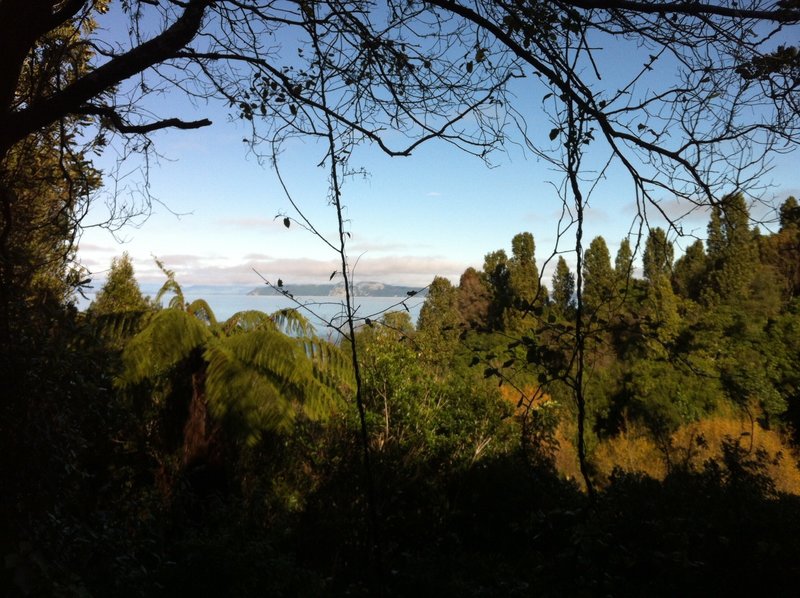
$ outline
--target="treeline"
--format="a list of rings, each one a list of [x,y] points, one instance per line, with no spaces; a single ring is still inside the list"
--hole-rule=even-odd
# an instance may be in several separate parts
[[[42,305],[21,291],[5,362],[3,417],[3,585],[11,595],[175,596],[180,595],[407,595],[422,589],[439,595],[703,595],[743,591],[793,595],[800,553],[800,488],[795,449],[800,318],[798,314],[800,211],[791,197],[782,207],[780,231],[766,235],[753,228],[741,195],[721,199],[712,212],[707,243],[693,243],[677,261],[665,231],[653,229],[643,243],[643,279],[634,275],[632,246],[624,240],[613,263],[604,239],[594,238],[582,258],[580,305],[575,274],[561,255],[549,286],[539,277],[533,236],[523,232],[512,239],[510,256],[501,249],[486,256],[482,270],[467,269],[456,287],[442,277],[434,280],[416,326],[403,311],[363,325],[357,333],[358,378],[347,339],[336,346],[318,336],[297,312],[240,312],[222,323],[204,300],[188,302],[174,273],[160,263],[166,281],[155,298],[142,297],[128,256],[114,260],[107,282],[85,314],[54,293]],[[585,398],[586,466],[597,492],[587,495],[578,461],[577,388]],[[360,381],[366,428],[362,429],[354,398]]]
[[[555,272],[548,287],[538,275],[533,237],[528,233],[517,234],[512,241],[511,257],[502,249],[486,255],[482,270],[466,269],[456,287],[444,279],[435,279],[419,320],[419,338],[435,337],[438,353],[470,354],[472,365],[508,387],[507,394],[517,396],[527,424],[537,429],[548,420],[548,437],[559,437],[556,452],[568,452],[574,444],[579,341],[583,347],[580,384],[587,406],[587,445],[596,458],[591,465],[606,477],[621,463],[606,452],[624,450],[626,467],[662,476],[678,461],[708,455],[697,447],[709,433],[719,441],[727,435],[747,436],[749,448],[768,445],[783,465],[774,471],[785,489],[800,492],[794,453],[786,442],[797,443],[800,343],[797,296],[800,289],[800,208],[792,196],[781,205],[779,231],[766,235],[753,225],[743,195],[734,193],[721,199],[712,209],[705,243],[697,239],[676,261],[674,247],[663,228],[651,228],[641,247],[642,278],[636,276],[630,239],[622,239],[613,262],[605,238],[595,237],[581,257],[582,286],[579,306],[575,278],[562,254],[557,256]],[[562,469],[576,475],[565,453]]]

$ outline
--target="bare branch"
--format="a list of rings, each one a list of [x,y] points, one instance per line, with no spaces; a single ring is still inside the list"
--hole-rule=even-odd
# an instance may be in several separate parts
[[[113,108],[106,106],[101,106],[89,104],[82,106],[75,110],[75,114],[93,115],[102,117],[108,120],[116,131],[125,134],[146,134],[158,130],[169,128],[188,130],[200,128],[213,124],[209,119],[204,119],[193,121],[185,121],[178,118],[163,119],[153,122],[139,125],[135,125],[125,122],[123,118]]]

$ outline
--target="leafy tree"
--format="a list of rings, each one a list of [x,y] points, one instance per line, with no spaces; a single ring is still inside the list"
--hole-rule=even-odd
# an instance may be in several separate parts
[[[542,288],[540,288],[538,268],[535,261],[535,242],[532,234],[528,232],[516,234],[512,240],[512,256],[508,263],[509,281],[509,289],[512,297],[511,301],[516,310],[526,313],[531,311],[537,299],[540,305],[546,300]]]
[[[623,288],[627,287],[632,277],[633,263],[633,257],[629,237],[624,237],[621,242],[615,258],[614,271],[618,287]]]
[[[73,265],[76,235],[90,196],[101,184],[100,174],[89,159],[89,151],[102,146],[102,139],[86,148],[77,143],[88,123],[85,118],[72,115],[33,130],[18,142],[0,151],[0,340],[6,344],[15,322],[21,323],[32,315],[30,308],[35,305],[42,311],[67,302],[80,278],[80,273]],[[70,84],[87,73],[93,54],[93,49],[82,41],[83,35],[90,34],[96,25],[91,18],[78,25],[71,22],[40,32],[37,51],[20,55],[14,86],[3,90],[1,104],[8,109],[34,105],[45,95]],[[5,42],[20,39],[15,32]]]
[[[698,301],[706,284],[707,261],[703,241],[697,240],[688,247],[683,255],[675,263],[672,276],[672,281],[676,294],[681,297]]]
[[[749,290],[758,258],[757,249],[749,223],[749,211],[742,193],[734,193],[726,196],[713,206],[708,229],[707,251],[710,269],[710,287],[704,296],[709,301],[735,302],[741,300]]]
[[[584,301],[590,311],[597,311],[600,306],[608,303],[614,295],[614,273],[611,266],[610,255],[606,242],[601,235],[593,239],[585,252],[583,264],[584,290]]]
[[[447,471],[473,462],[483,455],[492,439],[499,447],[506,427],[504,420],[508,411],[497,390],[497,386],[482,377],[480,373],[452,354],[438,356],[434,359],[420,359],[420,351],[425,356],[428,352],[426,334],[422,329],[413,339],[392,326],[377,324],[361,329],[358,338],[367,403],[370,410],[374,442],[381,453],[400,454],[404,466],[412,470],[432,465],[444,468],[440,475],[448,475]]]
[[[653,284],[660,277],[668,277],[671,273],[674,254],[674,250],[671,242],[667,238],[666,233],[661,227],[657,227],[650,230],[646,243],[643,258],[644,277]]]
[[[489,326],[494,329],[503,329],[505,311],[511,306],[511,300],[510,275],[508,265],[508,258],[506,252],[502,249],[490,253],[485,256],[483,268],[483,274],[491,295],[491,300],[489,308]]]
[[[490,303],[490,292],[480,273],[470,266],[461,276],[459,281],[457,302],[462,321],[471,329],[484,328],[488,326]]]
[[[552,297],[556,306],[564,315],[568,315],[574,304],[575,284],[575,280],[574,275],[570,271],[566,261],[563,256],[559,256],[552,282]]]
[[[98,316],[123,312],[142,311],[148,308],[149,304],[142,295],[135,277],[133,265],[128,254],[124,253],[121,258],[114,258],[105,283],[90,307],[90,312]]]
[[[421,309],[417,325],[418,335],[418,341],[427,359],[433,362],[445,364],[452,359],[452,355],[457,345],[460,332],[461,317],[458,308],[458,291],[448,279],[436,276],[429,287],[427,297]]]
[[[191,396],[186,431],[185,460],[191,460],[193,451],[205,449],[213,433],[206,430],[206,409],[216,420],[228,422],[250,443],[256,442],[263,431],[286,431],[291,427],[300,411],[308,417],[317,418],[329,412],[335,400],[346,387],[348,366],[337,350],[314,335],[310,324],[293,310],[282,310],[270,316],[257,312],[239,312],[219,326],[208,304],[199,300],[187,305],[172,272],[168,271],[168,278],[157,299],[166,292],[174,292],[169,308],[159,311],[125,348],[123,355],[124,370],[119,380],[123,387],[139,384],[145,381],[170,386],[175,375],[188,375]],[[189,431],[198,431],[197,437],[189,438]]]

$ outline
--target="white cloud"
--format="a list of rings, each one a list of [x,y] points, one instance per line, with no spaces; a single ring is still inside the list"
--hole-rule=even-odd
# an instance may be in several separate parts
[[[261,277],[273,282],[280,278],[288,284],[323,284],[328,282],[332,272],[342,270],[336,259],[318,260],[303,258],[276,258],[252,254],[239,261],[225,261],[220,258],[199,255],[177,254],[160,257],[167,268],[175,271],[178,282],[184,285],[247,285],[258,286],[263,282]],[[353,277],[355,281],[378,281],[391,284],[422,286],[429,284],[435,275],[444,276],[456,282],[468,264],[433,256],[399,256],[370,258],[365,256],[357,260],[353,259]],[[137,279],[142,283],[163,283],[164,277],[151,258],[140,256],[134,262]]]

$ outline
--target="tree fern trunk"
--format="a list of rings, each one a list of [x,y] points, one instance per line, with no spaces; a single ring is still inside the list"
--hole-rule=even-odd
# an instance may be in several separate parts
[[[192,396],[184,429],[183,456],[183,465],[188,468],[201,463],[207,459],[209,452],[211,422],[209,420],[208,409],[205,397],[205,387],[206,369],[204,364],[200,369],[192,374]]]

